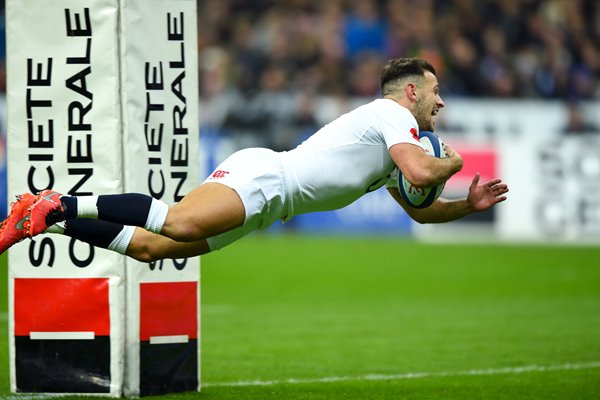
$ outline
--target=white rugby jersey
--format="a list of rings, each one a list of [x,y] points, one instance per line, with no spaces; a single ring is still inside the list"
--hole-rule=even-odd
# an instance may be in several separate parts
[[[409,110],[390,99],[377,99],[343,115],[322,128],[296,148],[290,151],[279,153],[284,166],[288,196],[288,213],[285,220],[299,214],[317,211],[323,211],[341,208],[353,202],[365,194],[384,185],[396,165],[388,152],[390,147],[399,143],[409,143],[421,146],[418,139],[418,124]]]

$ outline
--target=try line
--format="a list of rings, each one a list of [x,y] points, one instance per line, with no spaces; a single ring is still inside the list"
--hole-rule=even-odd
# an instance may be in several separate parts
[[[264,381],[260,380],[248,381],[203,383],[201,387],[237,387],[260,386],[269,386],[291,384],[329,383],[342,382],[371,381],[390,381],[420,379],[426,378],[445,377],[476,376],[485,376],[509,374],[520,374],[536,372],[545,372],[589,369],[600,368],[600,361],[589,361],[591,362],[570,363],[555,365],[544,366],[540,365],[532,365],[517,367],[510,367],[473,370],[428,372],[412,372],[400,374],[371,374],[355,376],[341,376],[314,378],[272,380]]]
[[[344,382],[371,381],[392,381],[442,377],[477,376],[487,376],[507,374],[522,374],[527,373],[578,370],[600,368],[600,361],[589,361],[591,362],[570,363],[546,366],[534,365],[515,367],[496,368],[476,370],[451,371],[429,372],[418,372],[399,374],[370,374],[359,376],[346,376],[315,378],[274,380],[264,381],[257,380],[253,381],[222,382],[208,383],[202,384],[202,388],[215,387],[235,387],[268,386],[291,384],[327,383]],[[46,400],[64,396],[64,394],[15,394],[7,396],[0,396],[0,400]]]

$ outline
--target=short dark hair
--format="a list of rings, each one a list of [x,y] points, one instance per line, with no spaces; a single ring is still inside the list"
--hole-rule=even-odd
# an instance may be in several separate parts
[[[380,87],[382,95],[386,95],[385,88],[386,84],[411,76],[424,76],[426,71],[428,71],[436,75],[435,68],[426,60],[418,58],[398,58],[387,61],[388,62],[383,68],[380,78]]]

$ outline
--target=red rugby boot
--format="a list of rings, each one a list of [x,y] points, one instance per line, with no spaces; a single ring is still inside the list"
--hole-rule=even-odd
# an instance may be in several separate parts
[[[29,210],[38,197],[30,193],[25,193],[17,196],[17,200],[10,204],[10,211],[8,216],[0,225],[0,254],[4,253],[8,248],[26,238],[29,237],[28,233],[29,219],[30,217]]]
[[[53,190],[45,190],[36,195],[36,200],[29,210],[30,214],[29,222],[26,225],[29,237],[33,237],[41,233],[49,227],[60,221],[64,220],[64,210],[60,198],[63,195]]]

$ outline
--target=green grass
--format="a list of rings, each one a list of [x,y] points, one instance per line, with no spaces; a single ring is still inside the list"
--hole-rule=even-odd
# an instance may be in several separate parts
[[[196,392],[162,397],[170,399],[596,399],[600,396],[600,247],[549,247],[494,245],[436,245],[391,238],[310,238],[298,236],[276,237],[253,236],[202,259],[202,381],[207,385],[199,396]],[[0,398],[8,396],[7,323],[0,321]],[[464,371],[523,367],[534,365],[560,369],[523,372],[512,370],[478,375]],[[275,381],[280,383],[231,387],[227,383],[249,381]],[[6,310],[6,277],[2,278],[0,312]],[[368,374],[399,375],[394,379],[364,380]],[[583,364],[581,369],[562,369],[565,364]],[[421,372],[429,375],[407,379],[407,374]],[[333,377],[344,378],[336,382],[321,381]],[[290,379],[307,380],[303,383],[289,383]],[[0,268],[6,276],[4,257]]]

